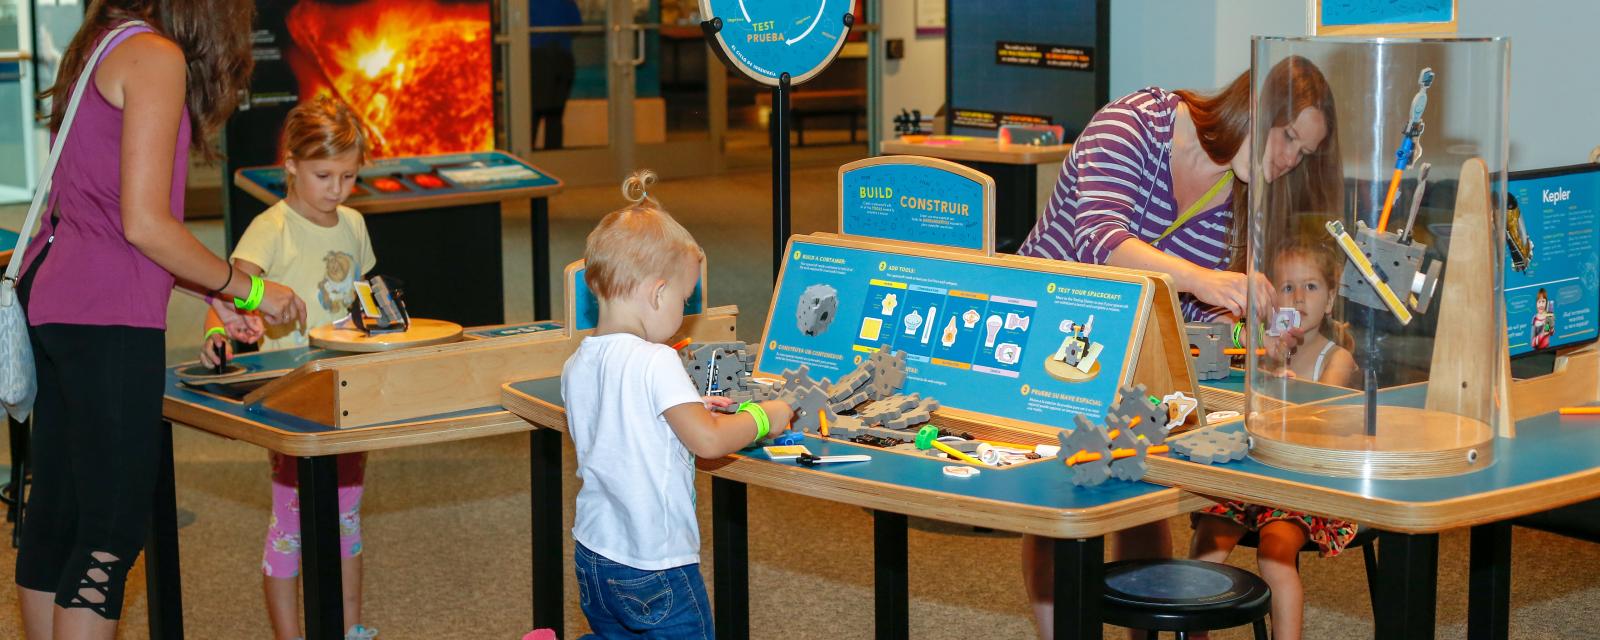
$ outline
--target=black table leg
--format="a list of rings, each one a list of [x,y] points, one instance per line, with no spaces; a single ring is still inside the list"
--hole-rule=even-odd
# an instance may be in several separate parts
[[[145,550],[149,635],[152,639],[179,640],[183,637],[183,625],[174,465],[171,422],[163,421],[159,435],[159,457],[150,526],[150,536]]]
[[[1056,640],[1079,640],[1098,639],[1102,637],[1101,601],[1104,588],[1104,537],[1096,537],[1078,540],[1053,540],[1055,598],[1053,622]]]
[[[338,640],[344,637],[342,586],[339,543],[338,474],[336,455],[298,458],[298,490],[301,526],[302,575],[306,640]]]
[[[1473,640],[1506,640],[1509,636],[1512,530],[1509,520],[1476,526],[1471,529],[1468,628],[1468,639]]]
[[[712,480],[713,518],[714,589],[713,606],[716,637],[722,640],[746,640],[749,636],[748,532],[747,519],[747,487],[741,483],[714,476]]]
[[[530,475],[532,496],[532,595],[534,628],[548,628],[554,630],[558,638],[564,635],[564,590],[562,472],[562,445],[560,432],[548,429],[535,429],[530,432]]]
[[[907,515],[874,510],[874,591],[875,637],[879,640],[907,640],[909,636],[909,595],[907,529]]]
[[[1382,557],[1378,567],[1381,576],[1377,583],[1382,592],[1379,599],[1380,609],[1375,612],[1377,640],[1419,640],[1435,638],[1435,610],[1437,589],[1438,534],[1404,534],[1384,531],[1379,533],[1379,545],[1382,550]]]
[[[547,320],[551,318],[550,256],[549,237],[548,199],[542,197],[531,199],[531,216],[530,216],[534,314],[534,320]]]

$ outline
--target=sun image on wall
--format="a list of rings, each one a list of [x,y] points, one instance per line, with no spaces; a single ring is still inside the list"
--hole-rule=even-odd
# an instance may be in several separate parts
[[[376,158],[490,150],[495,146],[490,9],[487,0],[369,0],[351,2],[301,0],[285,14],[285,27],[296,48],[289,60],[302,101],[329,92],[351,106],[368,130]]]

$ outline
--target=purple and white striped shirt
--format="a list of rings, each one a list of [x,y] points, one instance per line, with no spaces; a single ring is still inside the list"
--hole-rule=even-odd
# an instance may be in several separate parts
[[[1074,143],[1044,213],[1019,250],[1018,254],[1102,265],[1114,248],[1130,238],[1137,238],[1170,255],[1207,268],[1226,268],[1229,256],[1227,237],[1232,221],[1232,198],[1201,212],[1162,240],[1156,240],[1180,214],[1172,192],[1170,158],[1176,109],[1181,100],[1179,96],[1152,86],[1111,102],[1097,112]],[[1211,307],[1184,293],[1180,297],[1186,321],[1209,321],[1227,313],[1222,308]]]

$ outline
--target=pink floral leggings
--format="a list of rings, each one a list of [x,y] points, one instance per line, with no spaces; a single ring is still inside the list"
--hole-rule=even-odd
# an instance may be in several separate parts
[[[272,452],[272,511],[263,554],[262,569],[266,576],[276,578],[292,578],[299,575],[301,555],[300,515],[297,487],[298,459]],[[339,481],[338,494],[340,545],[341,556],[345,558],[355,557],[362,552],[360,510],[363,487],[366,453],[340,454],[337,460]]]

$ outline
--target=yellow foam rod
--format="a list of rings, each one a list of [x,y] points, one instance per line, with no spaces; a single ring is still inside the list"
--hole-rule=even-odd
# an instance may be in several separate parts
[[[1412,314],[1389,286],[1379,277],[1376,270],[1355,241],[1345,230],[1341,222],[1336,220],[1327,222],[1326,227],[1355,267],[1368,282],[1401,324],[1406,326],[1412,319]]]

